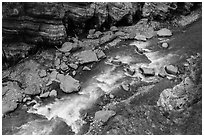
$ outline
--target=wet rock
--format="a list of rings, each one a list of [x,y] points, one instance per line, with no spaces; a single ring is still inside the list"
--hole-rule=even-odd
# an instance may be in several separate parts
[[[109,96],[112,100],[115,96],[113,94],[110,94]]]
[[[61,70],[65,71],[69,69],[69,68],[66,64],[65,62],[62,62],[60,66]]]
[[[116,114],[116,112],[111,110],[104,110],[100,111],[97,111],[95,114],[94,120],[97,121],[107,122],[110,118]]]
[[[73,63],[69,63],[71,64],[68,64],[68,66],[76,70],[78,67],[78,65]]]
[[[112,26],[110,29],[110,31],[114,32],[118,31],[118,28],[116,26]]]
[[[91,50],[87,50],[80,52],[74,55],[78,60],[79,60],[80,64],[89,63],[98,61],[98,60],[97,56],[95,52]]]
[[[136,35],[135,38],[136,40],[141,41],[146,41],[147,40],[146,36],[142,35]]]
[[[67,93],[76,92],[74,91],[79,91],[80,87],[80,85],[79,81],[73,78],[69,75],[67,74],[68,75],[59,74],[58,73],[57,78],[60,82],[60,88],[61,88],[63,92]]]
[[[154,76],[155,74],[155,70],[152,68],[147,68],[144,67],[140,68],[140,69],[143,75],[148,76]]]
[[[56,90],[52,90],[49,94],[50,97],[56,97],[57,95],[57,91]]]
[[[166,36],[172,36],[172,34],[171,30],[170,30],[166,28],[162,28],[164,29],[159,29],[161,30],[157,31],[157,35],[159,36],[163,36],[161,37]]]
[[[76,75],[76,71],[73,71],[72,74],[74,77]]]
[[[101,50],[97,49],[93,51],[96,53],[98,59],[101,59],[106,58],[106,54]]]
[[[29,107],[29,105],[33,105],[37,104],[37,101],[35,100],[31,100],[33,101],[29,101],[26,103]]]
[[[28,101],[31,101],[31,97],[25,97],[23,100],[24,103]]]
[[[128,91],[130,90],[130,85],[126,83],[122,83],[121,87],[122,87],[123,90]]]
[[[161,46],[166,49],[170,46],[169,45],[168,43],[162,43],[162,45]]]
[[[46,70],[40,70],[39,75],[41,78],[48,76],[47,75],[47,74]]]
[[[86,66],[82,68],[84,69],[82,70],[87,71],[88,71],[92,70],[88,67]]]
[[[49,96],[49,92],[45,92],[45,93],[40,94],[40,98],[47,98]]]
[[[169,65],[165,67],[165,69],[168,74],[177,75],[178,73],[178,67],[171,65]]]

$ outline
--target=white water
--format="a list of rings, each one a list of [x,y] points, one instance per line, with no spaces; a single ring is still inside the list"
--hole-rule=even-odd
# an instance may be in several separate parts
[[[66,124],[70,126],[73,132],[78,133],[85,122],[81,119],[80,111],[86,109],[90,108],[95,101],[102,95],[105,93],[109,93],[120,85],[116,82],[121,79],[126,75],[122,75],[124,74],[120,72],[113,72],[115,69],[115,67],[111,67],[113,68],[109,68],[102,73],[97,75],[93,78],[88,81],[87,80],[88,86],[83,89],[79,92],[79,94],[63,97],[62,99],[57,99],[52,103],[46,104],[48,105],[37,104],[32,107],[28,112],[38,114],[44,116],[48,120],[52,120],[56,118],[57,117],[64,121]],[[21,126],[22,131],[18,133],[21,134],[35,134],[38,126],[35,129],[35,126],[31,126],[34,128],[32,132],[28,131],[31,129],[30,125],[34,125],[39,123],[33,122]],[[45,127],[47,126],[43,127],[42,132],[37,134],[47,134],[51,131],[51,127]]]

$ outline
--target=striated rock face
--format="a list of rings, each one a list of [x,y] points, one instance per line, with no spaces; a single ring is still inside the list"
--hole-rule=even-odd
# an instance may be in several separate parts
[[[119,21],[124,20],[127,22],[132,23],[133,17],[138,9],[137,6],[139,5],[136,3],[54,3],[42,2],[34,3],[36,2],[23,3],[17,2],[15,3],[3,3],[3,19],[2,23],[3,29],[3,39],[6,40],[14,38],[19,35],[24,35],[24,39],[30,42],[38,43],[43,42],[54,45],[61,45],[65,40],[68,34],[72,33],[73,30],[75,34],[80,34],[83,29],[88,28],[99,28],[105,23],[115,24]]]

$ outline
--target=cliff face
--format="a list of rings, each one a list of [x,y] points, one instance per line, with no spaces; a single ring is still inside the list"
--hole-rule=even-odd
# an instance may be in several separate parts
[[[3,32],[4,40],[12,39],[16,37],[16,35],[22,34],[25,40],[31,42],[36,43],[45,42],[49,44],[56,45],[61,45],[65,40],[67,36],[67,33],[73,34],[78,34],[82,32],[86,28],[99,28],[105,23],[115,24],[117,22],[125,18],[126,22],[132,23],[134,16],[138,10],[138,3],[3,3]]]
[[[3,43],[3,61],[7,61],[7,60],[15,62],[27,56],[31,53],[35,53],[39,47],[46,46],[46,47],[61,46],[64,42],[69,41],[67,36],[79,36],[87,33],[89,29],[94,29],[102,31],[108,29],[113,25],[118,26],[124,26],[131,25],[143,18],[147,18],[149,20],[155,20],[164,21],[168,20],[176,15],[176,14],[183,15],[190,13],[198,5],[202,5],[199,3],[146,3],[139,2],[135,3],[131,2],[107,2],[109,3],[101,2],[71,2],[63,3],[51,2],[53,3],[45,2],[3,2],[2,5],[2,21]]]
[[[190,12],[190,8],[197,4],[195,3],[130,3],[116,2],[102,3],[98,2],[90,3],[84,3],[82,2],[78,3],[74,2],[70,3],[63,3],[33,2],[25,3],[16,2],[14,3],[3,3],[2,7],[3,9],[3,40],[14,40],[18,38],[15,36],[23,35],[23,40],[34,43],[38,43],[45,42],[52,45],[61,45],[66,39],[67,35],[76,35],[80,34],[89,29],[93,28],[97,28],[110,27],[117,24],[130,25],[135,21],[133,20],[138,20],[143,17],[152,18],[158,18],[163,19],[167,18],[169,14],[173,10],[181,10],[186,13]]]

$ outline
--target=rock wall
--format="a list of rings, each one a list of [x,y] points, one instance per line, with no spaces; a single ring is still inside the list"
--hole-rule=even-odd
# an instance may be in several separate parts
[[[48,47],[61,46],[64,42],[69,41],[68,36],[74,36],[86,35],[89,29],[94,29],[102,31],[108,29],[113,25],[118,26],[124,26],[131,25],[143,18],[147,18],[149,20],[155,20],[164,21],[169,19],[176,14],[187,14],[191,12],[195,7],[200,6],[201,8],[201,3],[158,3],[150,2],[152,3],[136,2],[71,2],[67,3],[49,2],[2,2],[2,22],[3,44],[3,61],[10,60],[15,62],[23,58],[27,57],[29,53],[36,53],[40,47]]]

